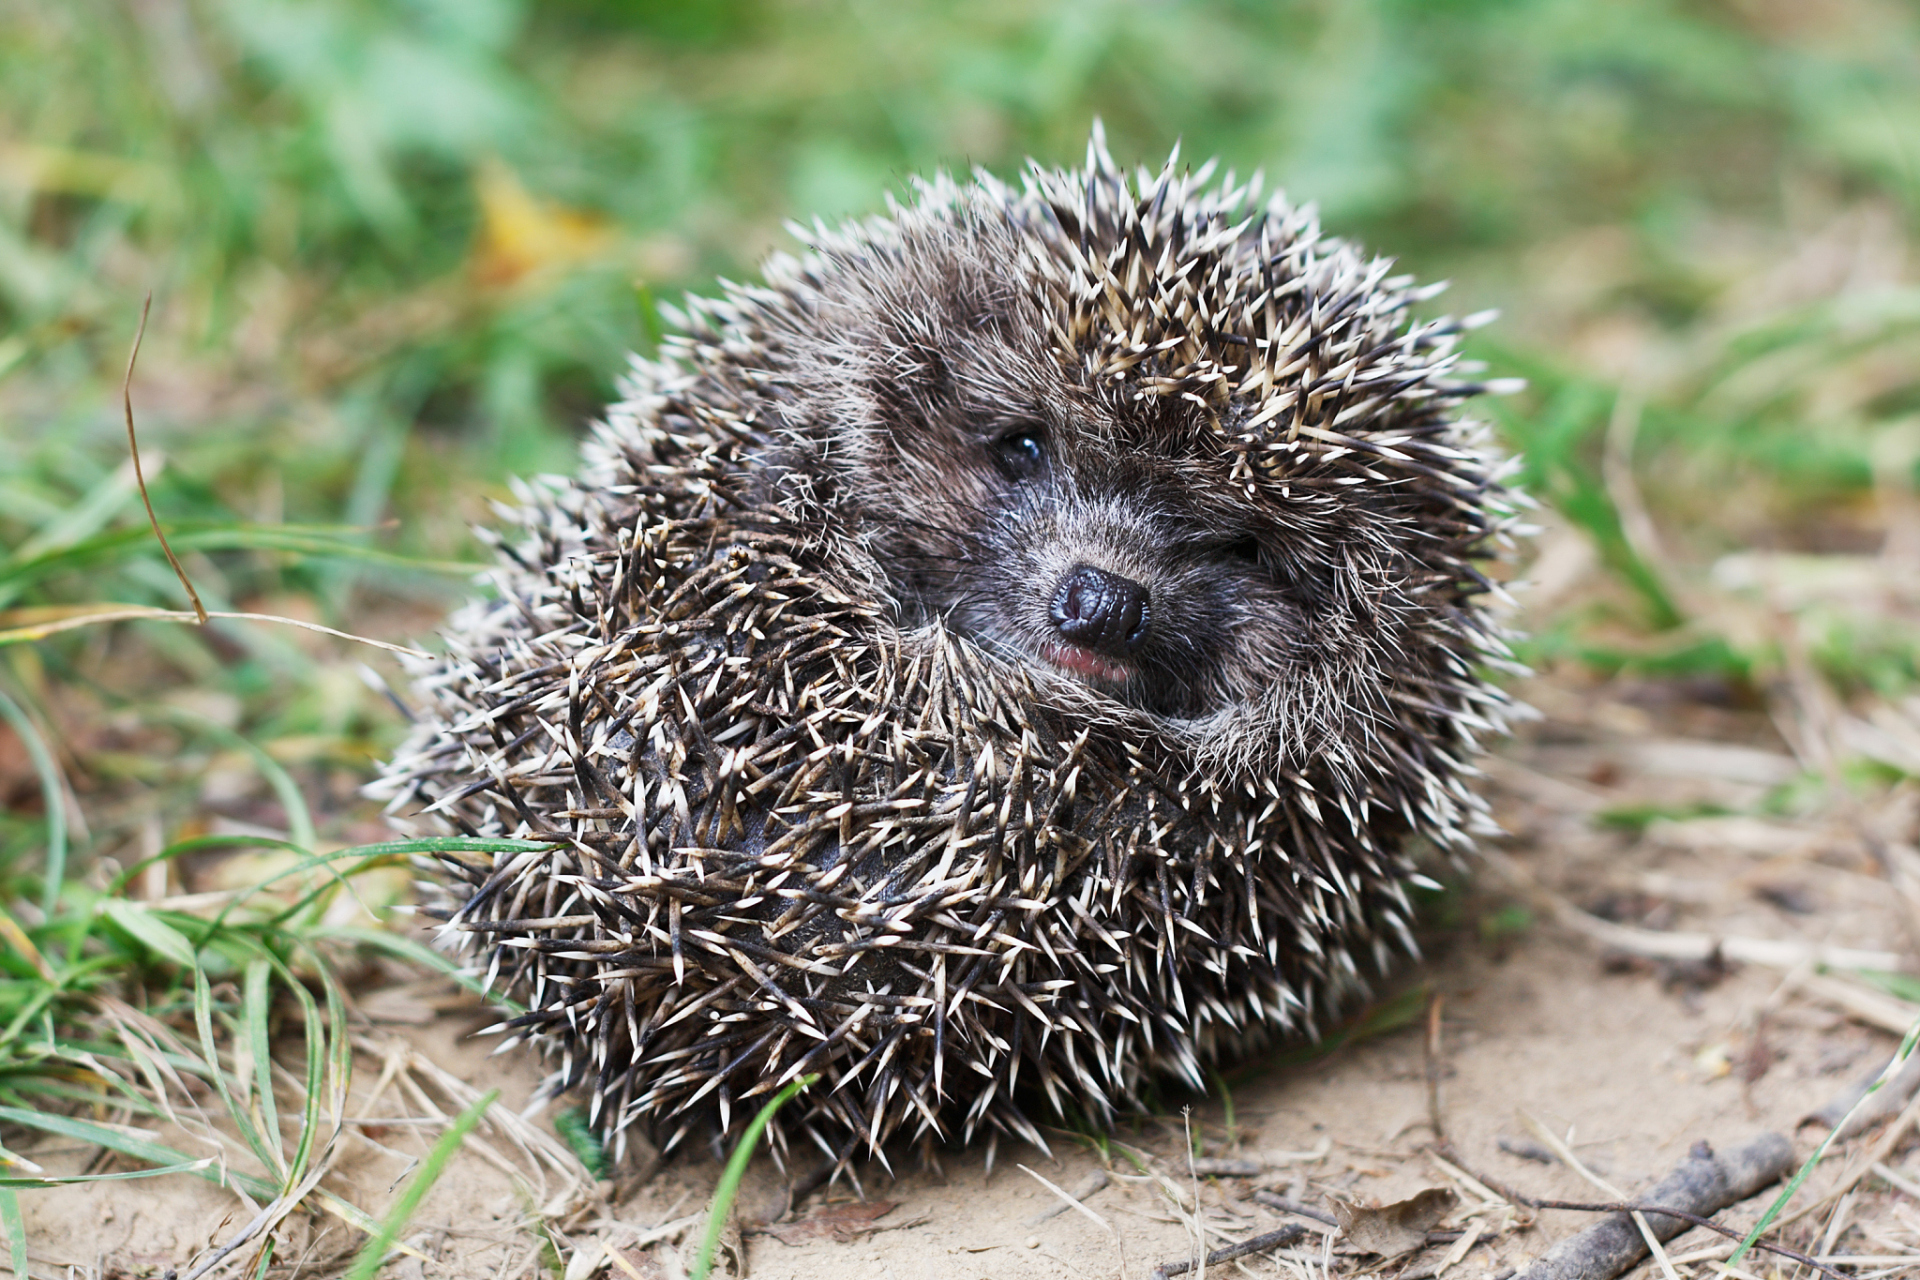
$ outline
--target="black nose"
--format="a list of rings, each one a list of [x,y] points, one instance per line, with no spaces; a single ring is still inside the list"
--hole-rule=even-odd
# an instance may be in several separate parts
[[[1061,634],[1078,645],[1116,657],[1129,657],[1143,645],[1151,626],[1149,588],[1120,575],[1084,565],[1072,569],[1061,581],[1051,604],[1050,617]]]

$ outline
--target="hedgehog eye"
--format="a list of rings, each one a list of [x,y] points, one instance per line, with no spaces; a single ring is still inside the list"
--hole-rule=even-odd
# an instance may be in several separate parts
[[[1256,538],[1249,536],[1224,545],[1219,552],[1222,558],[1241,562],[1257,567],[1260,563],[1260,544]]]
[[[1047,455],[1043,434],[1037,427],[1024,426],[1015,429],[997,439],[991,447],[994,458],[1001,470],[1011,478],[1017,480],[1028,479],[1040,473],[1046,465]]]

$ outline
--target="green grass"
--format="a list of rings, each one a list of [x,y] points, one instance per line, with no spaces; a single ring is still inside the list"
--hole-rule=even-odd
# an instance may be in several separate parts
[[[431,853],[491,851],[521,842],[428,839],[313,853],[312,821],[289,778],[262,752],[255,761],[280,783],[299,842],[216,836],[177,841],[98,888],[76,879],[61,881],[50,861],[40,908],[26,924],[0,911],[0,1121],[24,1131],[80,1141],[148,1166],[105,1174],[49,1175],[24,1157],[0,1148],[0,1162],[19,1172],[0,1177],[0,1221],[13,1241],[16,1275],[24,1246],[18,1192],[72,1183],[187,1173],[237,1190],[284,1215],[308,1199],[373,1238],[362,1258],[370,1273],[457,1143],[485,1111],[478,1103],[447,1129],[384,1225],[319,1184],[345,1120],[353,1067],[340,971],[355,951],[372,948],[425,969],[452,973],[450,962],[400,935],[333,923],[330,909],[366,874]],[[124,896],[148,869],[211,850],[277,847],[297,856],[291,865],[198,911]],[[215,1144],[220,1156],[198,1156],[85,1116],[116,1113],[182,1127],[200,1145]],[[283,1125],[274,1082],[276,1038],[302,1043],[295,1096],[302,1112]],[[220,1121],[206,1121],[198,1097],[209,1089],[220,1103]],[[261,1268],[266,1267],[272,1244],[262,1236]],[[37,761],[57,785],[45,755]]]
[[[1848,1111],[1828,1132],[1819,1145],[1764,1210],[1724,1265],[1729,1270],[1738,1266],[1827,1156],[1828,1152],[1849,1121],[1867,1105],[1868,1100],[1903,1068],[1920,1043],[1920,1020],[1907,1030],[1893,1058]]]
[[[1714,679],[1757,700],[1780,680],[1791,640],[1842,700],[1900,699],[1920,687],[1920,641],[1910,618],[1848,590],[1793,603],[1791,635],[1746,623],[1770,606],[1757,590],[1717,585],[1713,565],[1739,551],[1873,554],[1896,502],[1920,483],[1920,293],[1894,264],[1917,228],[1920,24],[1907,8],[1530,0],[928,4],[514,0],[28,0],[0,9],[0,801],[0,1132],[18,1144],[55,1122],[141,1167],[233,1181],[263,1203],[299,1190],[323,1164],[353,1060],[339,1018],[353,966],[370,953],[445,968],[395,933],[328,915],[356,890],[382,903],[390,870],[428,845],[387,841],[359,787],[404,726],[361,667],[404,690],[392,657],[310,633],[222,617],[201,628],[148,619],[69,625],[103,611],[182,610],[189,602],[152,540],[127,463],[119,385],[145,294],[155,302],[133,394],[154,508],[210,610],[282,615],[406,646],[426,638],[487,556],[469,532],[515,475],[569,469],[579,428],[612,395],[625,353],[659,342],[658,302],[752,271],[787,219],[873,212],[915,172],[1077,160],[1098,114],[1120,156],[1156,164],[1175,141],[1319,202],[1328,224],[1453,285],[1449,307],[1506,311],[1469,352],[1531,388],[1483,409],[1524,460],[1523,482],[1593,543],[1606,575],[1535,625],[1526,660],[1641,680]],[[165,1121],[186,1090],[211,1097],[231,1160],[216,1166],[93,1122],[103,1113]],[[1605,456],[1623,384],[1646,402],[1628,464],[1665,551],[1655,558],[1631,536]],[[164,906],[235,860],[275,857],[278,880],[215,905]],[[16,1258],[32,1172],[0,1151],[0,1220]],[[1885,789],[1898,774],[1853,764],[1846,783]],[[347,1205],[327,1206],[371,1234],[381,1225]],[[1360,1034],[1411,1016],[1390,1004]],[[1837,562],[1806,562],[1816,586]]]
[[[797,1095],[817,1083],[819,1076],[809,1074],[791,1081],[768,1100],[749,1123],[730,1153],[714,1191],[701,1241],[689,1272],[690,1280],[706,1280],[714,1262],[718,1246],[740,1184],[765,1129],[776,1113]]]
[[[346,1275],[345,1280],[372,1280],[386,1260],[387,1255],[462,1142],[499,1097],[499,1090],[488,1091],[462,1111],[440,1135],[375,1233],[369,1238]]]

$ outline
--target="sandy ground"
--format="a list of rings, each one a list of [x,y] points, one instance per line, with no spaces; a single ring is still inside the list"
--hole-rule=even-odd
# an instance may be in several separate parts
[[[1384,1205],[1436,1186],[1461,1193],[1452,1222],[1482,1234],[1444,1273],[1477,1280],[1520,1266],[1592,1219],[1572,1212],[1519,1213],[1456,1181],[1431,1158],[1430,1072],[1453,1153],[1471,1171],[1535,1196],[1600,1201],[1608,1196],[1541,1151],[1530,1124],[1563,1138],[1592,1172],[1632,1194],[1676,1164],[1699,1139],[1726,1150],[1767,1129],[1789,1135],[1803,1159],[1825,1132],[1800,1120],[1886,1060],[1896,1038],[1841,1006],[1808,965],[1678,965],[1623,955],[1543,916],[1539,890],[1636,929],[1911,952],[1903,912],[1860,837],[1872,819],[1911,843],[1911,808],[1819,821],[1710,817],[1624,828],[1595,818],[1636,805],[1748,807],[1798,769],[1762,712],[1718,705],[1714,691],[1536,682],[1521,692],[1545,713],[1489,763],[1488,793],[1509,836],[1428,941],[1428,957],[1383,987],[1415,1013],[1406,1024],[1293,1066],[1246,1064],[1233,1074],[1231,1119],[1219,1095],[1130,1124],[1103,1153],[1064,1133],[1049,1152],[1002,1144],[990,1174],[982,1150],[900,1153],[897,1178],[869,1165],[861,1178],[867,1206],[844,1184],[811,1192],[796,1205],[764,1159],[748,1175],[726,1264],[762,1280],[1146,1276],[1153,1267],[1265,1231],[1298,1220],[1255,1201],[1260,1189],[1322,1208],[1331,1196]],[[541,1118],[519,1137],[499,1126],[481,1130],[435,1187],[404,1238],[417,1254],[390,1265],[385,1275],[475,1277],[677,1277],[693,1253],[719,1166],[701,1154],[642,1164],[610,1184],[586,1181]],[[484,1012],[419,983],[361,996],[366,1025],[351,1114],[370,1118],[343,1131],[326,1187],[379,1214],[461,1099],[498,1086],[506,1109],[525,1105],[539,1072],[523,1055],[488,1056]],[[167,1181],[102,1183],[25,1196],[35,1275],[187,1276],[254,1216],[226,1192],[187,1176]],[[1850,1195],[1790,1226],[1786,1240],[1814,1252],[1920,1256],[1920,1205],[1869,1176]],[[1316,1227],[1299,1246],[1208,1268],[1211,1274],[1432,1276],[1450,1244],[1388,1262],[1354,1256]],[[325,1213],[296,1213],[276,1228],[276,1259],[312,1276],[338,1273],[362,1237]],[[1816,1203],[1869,1158],[1920,1184],[1920,1156],[1873,1131],[1836,1149],[1794,1204]],[[1187,1155],[1238,1162],[1249,1176],[1199,1175]],[[49,1146],[31,1154],[48,1166],[77,1168],[88,1154]],[[1421,1009],[1440,997],[1439,1054],[1430,1054]],[[1714,1242],[1697,1229],[1669,1246],[1679,1259]],[[1793,1274],[1789,1264],[1753,1257],[1747,1275]],[[1766,1197],[1728,1211],[1731,1225],[1750,1224]],[[1678,1275],[1705,1274],[1706,1262],[1679,1262]],[[229,1275],[252,1251],[242,1248],[218,1272]],[[1903,1274],[1892,1262],[1859,1274]],[[1078,1198],[1071,1207],[1041,1179]]]

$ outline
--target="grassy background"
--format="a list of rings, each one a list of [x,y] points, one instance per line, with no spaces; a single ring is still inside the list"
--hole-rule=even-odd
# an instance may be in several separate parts
[[[481,553],[468,531],[517,474],[570,469],[574,439],[611,392],[624,355],[656,338],[655,300],[753,271],[788,219],[870,212],[916,172],[1076,161],[1098,114],[1119,157],[1156,164],[1176,142],[1318,201],[1329,225],[1454,286],[1450,308],[1504,310],[1474,353],[1532,389],[1491,407],[1556,525],[1576,527],[1607,571],[1541,609],[1527,655],[1580,672],[1690,677],[1754,698],[1801,655],[1841,700],[1907,698],[1919,676],[1913,601],[1885,567],[1920,563],[1920,298],[1907,260],[1920,182],[1920,19],[1892,0],[1381,0],[923,4],[622,0],[0,0],[0,632],[99,601],[182,607],[185,598],[148,537],[127,466],[118,388],[143,295],[155,298],[135,394],[156,502],[209,606],[286,614],[399,641],[428,635]],[[0,728],[0,899],[9,905],[0,1082],[47,1076],[28,1043],[108,986],[200,1026],[201,1070],[218,1075],[229,1036],[265,1035],[272,989],[325,1023],[303,985],[352,925],[295,852],[256,842],[271,831],[321,853],[381,838],[376,815],[355,793],[401,723],[358,671],[369,652],[281,629],[224,621],[200,630],[137,622],[0,645],[0,692],[29,731]],[[182,890],[217,892],[288,871],[284,903],[239,913],[219,939],[150,904]],[[1756,553],[1803,570],[1797,595],[1736,608]],[[370,904],[403,892],[385,854],[358,878]],[[262,1175],[291,1187],[306,1163],[256,1150]],[[1765,621],[1780,606],[1798,619],[1789,635]],[[248,862],[208,851],[253,839]],[[1870,562],[1867,589],[1836,572]]]

